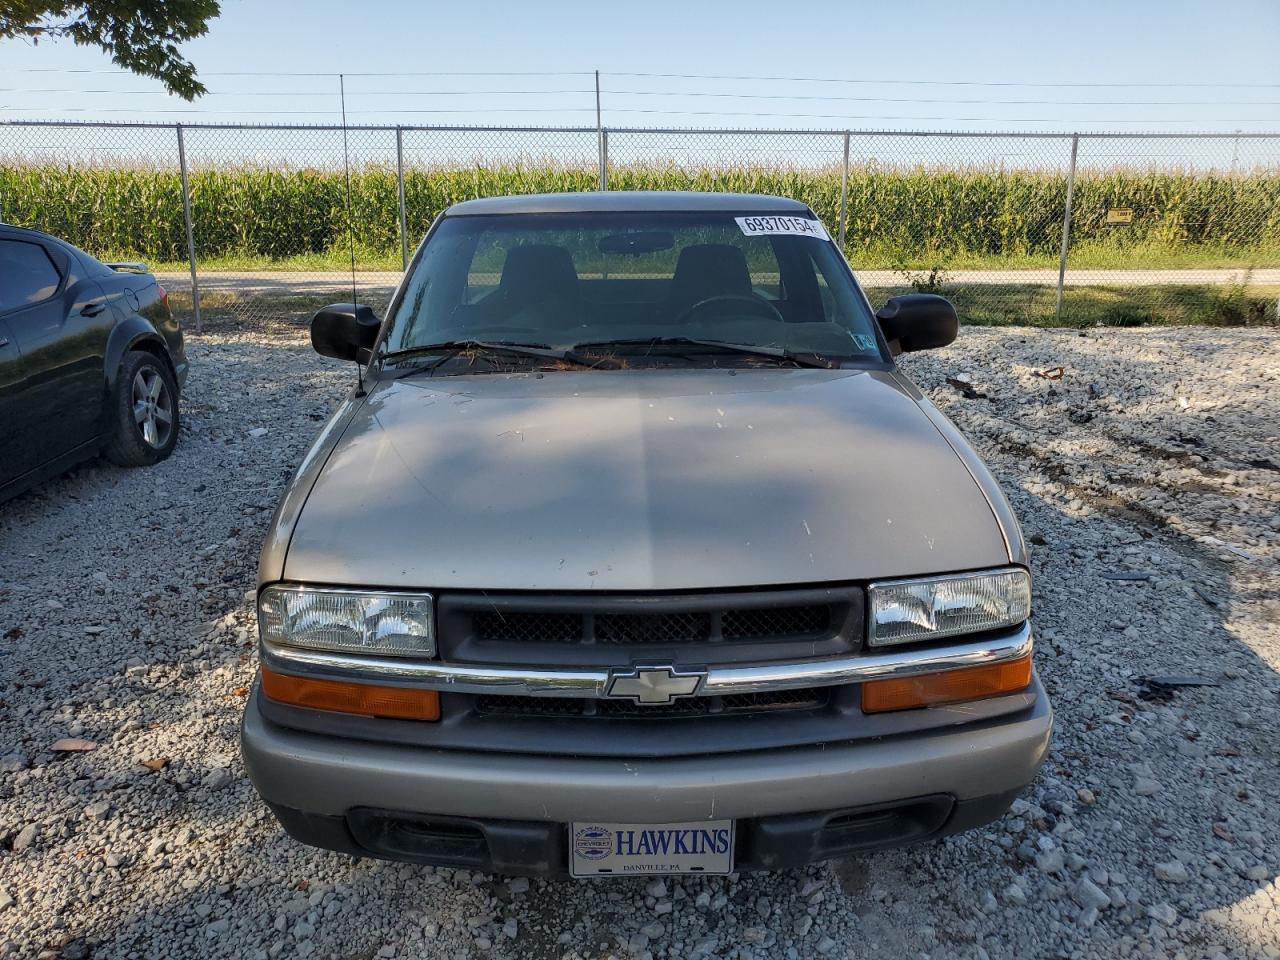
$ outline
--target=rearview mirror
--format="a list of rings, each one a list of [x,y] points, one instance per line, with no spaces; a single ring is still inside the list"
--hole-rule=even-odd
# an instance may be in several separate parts
[[[639,255],[672,249],[674,245],[674,234],[669,231],[635,231],[631,232],[608,235],[601,238],[598,245],[600,252],[608,254],[620,254]]]
[[[316,313],[311,320],[310,331],[313,348],[321,355],[361,363],[368,363],[380,326],[380,322],[371,307],[362,304],[340,303],[326,306]]]
[[[945,298],[932,294],[907,294],[891,298],[875,314],[893,354],[943,347],[953,342],[958,334],[958,318],[953,305]]]

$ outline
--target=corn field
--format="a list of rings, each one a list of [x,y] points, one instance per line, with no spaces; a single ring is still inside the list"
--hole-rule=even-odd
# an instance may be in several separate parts
[[[106,259],[144,260],[154,267],[198,330],[202,311],[220,319],[269,318],[288,308],[301,317],[317,301],[359,298],[381,308],[389,301],[407,256],[441,211],[455,202],[483,196],[600,189],[728,191],[785,195],[807,202],[839,237],[873,306],[904,290],[942,293],[957,303],[965,323],[1109,325],[1275,323],[1280,317],[1280,133],[1154,134],[420,126],[352,126],[0,121],[0,220],[42,228]],[[345,170],[349,164],[359,291],[353,295]],[[183,171],[188,175],[189,222],[184,211]]]
[[[1067,179],[1055,173],[1011,170],[881,169],[851,168],[847,196],[847,250],[854,262],[870,266],[929,267],[974,257],[1019,258],[1057,263]],[[1246,174],[1114,171],[1078,175],[1074,189],[1072,245],[1093,245],[1123,253],[1126,248],[1224,252],[1275,262],[1280,245],[1280,172]],[[97,254],[172,263],[187,258],[179,172],[142,166],[112,168],[8,162],[0,166],[0,212],[9,222],[37,226]],[[192,212],[201,257],[274,259],[314,255],[347,256],[345,181],[342,171],[241,166],[225,169],[195,169],[190,176]],[[405,197],[409,237],[420,237],[440,210],[462,199],[503,194],[595,189],[597,171],[547,165],[406,168]],[[674,166],[628,166],[610,170],[610,190],[707,190],[778,194],[805,201],[832,226],[839,218],[841,171],[754,167],[692,171]],[[396,171],[371,165],[351,172],[353,214],[361,256],[374,261],[398,259],[397,185]],[[1106,221],[1109,208],[1131,208],[1133,222],[1120,229]]]

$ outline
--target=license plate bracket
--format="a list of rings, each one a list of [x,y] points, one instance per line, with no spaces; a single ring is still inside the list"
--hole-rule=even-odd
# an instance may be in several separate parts
[[[570,823],[569,865],[571,877],[580,877],[686,874],[722,875],[733,872],[735,825],[731,819],[660,824],[577,822]]]

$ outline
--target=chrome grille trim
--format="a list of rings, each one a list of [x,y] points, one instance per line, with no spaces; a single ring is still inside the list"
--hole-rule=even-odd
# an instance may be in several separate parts
[[[270,668],[302,675],[476,694],[501,694],[521,696],[604,698],[611,672],[607,669],[496,667],[324,653],[261,642],[262,662]],[[921,649],[893,649],[883,652],[804,661],[709,667],[699,696],[723,696],[819,686],[833,686],[884,678],[916,676],[952,669],[1006,662],[1028,656],[1034,646],[1029,622],[1006,635]]]

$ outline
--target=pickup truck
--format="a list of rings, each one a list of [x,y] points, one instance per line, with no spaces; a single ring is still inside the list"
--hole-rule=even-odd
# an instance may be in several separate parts
[[[874,312],[840,250],[808,206],[785,198],[725,194],[610,192],[480,199],[450,206],[429,229],[381,321],[365,306],[337,303],[314,316],[310,337],[319,353],[357,364],[351,391],[321,431],[280,503],[260,557],[260,676],[243,715],[242,750],[251,781],[288,832],[303,842],[351,854],[512,874],[588,877],[774,869],[937,838],[996,819],[1035,775],[1049,743],[1053,714],[1033,665],[1027,549],[1006,499],[971,447],[896,365],[899,353],[950,344],[959,326],[949,302],[924,293],[896,297]]]

